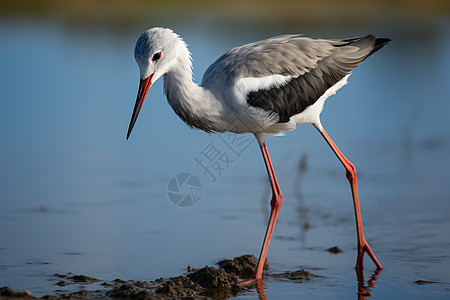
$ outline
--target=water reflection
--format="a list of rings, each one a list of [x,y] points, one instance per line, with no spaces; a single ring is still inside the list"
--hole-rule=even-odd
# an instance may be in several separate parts
[[[267,300],[267,298],[264,291],[263,281],[262,279],[258,279],[257,281],[256,279],[257,289],[258,295],[260,300]]]
[[[368,280],[366,285],[365,286],[364,275],[364,270],[362,269],[356,269],[357,283],[357,290],[358,300],[363,300],[367,298],[368,297],[372,297],[372,290],[376,288],[375,284],[374,282],[378,280],[378,276],[380,275],[381,271],[382,270],[375,270],[369,280]]]
[[[375,282],[379,280],[378,278],[381,273],[381,270],[375,270],[370,277],[366,284],[364,278],[364,269],[355,269],[357,281],[357,300],[363,300],[373,296],[372,293],[376,287]],[[256,282],[256,289],[258,296],[260,300],[266,300],[268,299],[265,293],[264,283],[263,279],[257,279]]]
[[[308,211],[303,194],[302,187],[304,179],[308,166],[308,156],[307,152],[303,152],[300,156],[297,169],[296,175],[296,179],[293,185],[294,194],[298,201],[298,208],[297,208],[300,227],[300,241],[302,246],[306,246],[306,233],[309,228],[310,230],[311,224],[309,220]]]

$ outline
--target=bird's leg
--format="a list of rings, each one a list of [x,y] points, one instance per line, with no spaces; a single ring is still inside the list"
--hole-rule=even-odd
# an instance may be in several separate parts
[[[266,166],[270,182],[272,189],[272,198],[270,203],[271,207],[271,212],[263,244],[258,262],[256,269],[255,276],[256,280],[262,278],[263,269],[270,241],[275,225],[283,200],[281,191],[278,184],[275,174],[268,152],[267,148],[263,140],[261,145],[260,145],[262,153]]]
[[[375,256],[369,245],[365,239],[363,229],[361,215],[358,192],[356,169],[354,165],[343,155],[328,135],[323,128],[316,127],[325,139],[333,151],[344,166],[346,170],[346,176],[350,183],[352,193],[355,212],[356,225],[358,240],[358,249],[357,260],[355,268],[359,269],[363,269],[363,264],[364,252],[366,252],[372,260],[378,269],[382,269],[381,265]]]

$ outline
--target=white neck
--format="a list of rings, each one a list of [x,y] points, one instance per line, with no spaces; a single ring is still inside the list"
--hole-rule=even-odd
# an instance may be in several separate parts
[[[189,55],[186,48],[186,55],[182,55],[178,56],[178,60],[169,71],[164,74],[164,90],[169,103],[178,116],[189,126],[208,131],[222,131],[216,121],[220,118],[221,104],[210,91],[198,85],[192,81],[192,70]]]

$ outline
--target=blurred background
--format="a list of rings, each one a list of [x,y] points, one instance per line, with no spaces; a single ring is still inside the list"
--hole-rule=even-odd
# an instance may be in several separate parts
[[[16,1],[2,0],[0,6],[0,285],[42,296],[58,290],[51,274],[72,272],[107,280],[116,278],[146,280],[180,275],[188,265],[199,267],[244,254],[258,254],[268,218],[270,191],[262,158],[256,142],[251,143],[239,156],[229,152],[223,135],[210,135],[190,129],[174,114],[163,95],[161,79],[152,87],[129,142],[125,138],[139,83],[139,72],[133,56],[135,41],[145,29],[156,26],[170,27],[188,43],[194,62],[194,80],[199,83],[204,72],[213,61],[232,47],[281,34],[296,33],[326,38],[344,38],[369,34],[391,38],[392,42],[355,69],[348,85],[327,101],[322,116],[322,123],[339,147],[357,167],[363,218],[367,239],[384,268],[371,290],[374,298],[385,299],[404,295],[412,299],[445,298],[450,294],[450,237],[449,136],[450,2],[445,0],[411,1],[237,1]],[[304,268],[323,277],[303,284],[277,281],[269,277],[264,280],[267,297],[289,299],[304,295],[314,298],[329,296],[344,299],[358,295],[358,281],[353,268],[356,258],[356,237],[351,196],[344,170],[313,126],[305,125],[283,137],[268,138],[267,142],[284,195],[284,202],[268,257],[272,274]],[[201,197],[194,206],[179,208],[168,200],[168,183],[176,175],[184,172],[197,176],[201,184]],[[234,161],[214,180],[196,165],[195,160],[211,142]],[[366,257],[366,281],[376,269]],[[338,245],[344,252],[334,256],[325,250]],[[256,289],[240,298],[257,298]],[[417,279],[434,283],[418,285]]]

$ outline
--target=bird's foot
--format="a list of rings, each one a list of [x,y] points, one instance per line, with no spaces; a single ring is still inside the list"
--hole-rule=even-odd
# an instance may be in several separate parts
[[[382,265],[380,263],[375,256],[372,250],[366,240],[364,238],[363,242],[358,244],[358,249],[357,260],[355,268],[358,269],[363,269],[363,265],[364,253],[367,253],[374,263],[379,270],[383,269]]]
[[[250,284],[255,282],[257,283],[261,283],[262,281],[262,274],[258,274],[258,272],[256,272],[251,278],[243,279],[238,279],[240,285],[245,285]]]
[[[255,276],[251,277],[253,278],[247,279],[240,279],[240,280],[239,284],[242,286],[249,284],[256,284],[256,287],[258,294],[260,300],[267,300],[267,298],[265,295],[262,277],[258,278]]]
[[[257,277],[251,277],[253,278],[245,279],[238,279],[239,283],[239,284],[243,286],[244,285],[250,284],[255,282],[260,279],[255,278]]]

